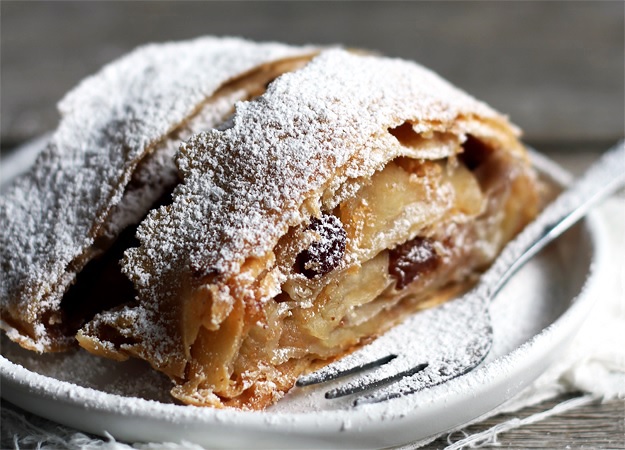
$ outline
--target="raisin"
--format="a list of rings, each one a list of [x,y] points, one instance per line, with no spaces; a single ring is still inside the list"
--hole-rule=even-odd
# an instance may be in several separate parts
[[[319,235],[319,239],[312,242],[308,249],[304,250],[297,255],[295,264],[297,270],[309,279],[322,276],[330,272],[338,266],[343,258],[346,246],[347,235],[339,219],[332,215],[325,214],[318,218],[313,218],[308,229],[315,232]]]
[[[432,240],[419,236],[398,246],[389,252],[389,274],[396,279],[396,285],[397,289],[402,289],[419,278],[435,270],[440,265],[440,258],[435,251]]]

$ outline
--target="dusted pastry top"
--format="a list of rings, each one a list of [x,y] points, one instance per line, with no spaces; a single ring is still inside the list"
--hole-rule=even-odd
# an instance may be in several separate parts
[[[195,227],[176,226],[166,244],[154,236],[141,239],[146,250],[152,246],[163,248],[182,241],[189,256],[191,268],[196,272],[236,273],[245,259],[262,256],[275,245],[277,239],[289,227],[308,220],[311,215],[317,216],[322,208],[331,209],[350,193],[340,194],[348,182],[370,176],[395,157],[404,156],[419,159],[438,159],[455,154],[458,141],[426,147],[402,145],[391,130],[408,122],[415,134],[441,132],[457,133],[460,141],[467,133],[479,131],[480,121],[489,121],[497,138],[511,139],[509,126],[504,118],[485,105],[452,86],[433,73],[415,63],[372,56],[356,55],[337,49],[323,52],[300,71],[283,75],[272,83],[265,94],[255,101],[237,105],[231,128],[200,133],[183,145],[177,162],[186,182],[177,190],[175,203],[164,218],[159,214],[151,215],[139,232],[150,230],[153,219],[172,223],[193,221]],[[164,265],[154,270],[168,271],[172,260],[163,258]],[[210,202],[193,202],[198,197],[209,198]],[[213,245],[205,246],[207,236]]]

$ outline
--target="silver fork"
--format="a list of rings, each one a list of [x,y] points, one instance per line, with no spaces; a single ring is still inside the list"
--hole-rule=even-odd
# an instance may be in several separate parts
[[[490,269],[482,275],[478,284],[464,296],[435,308],[419,312],[363,348],[313,373],[300,377],[295,385],[302,387],[326,382],[351,375],[357,375],[341,386],[327,391],[324,396],[329,399],[357,394],[352,405],[375,403],[398,397],[440,384],[469,372],[484,360],[492,346],[493,336],[489,308],[491,301],[516,271],[548,244],[578,221],[597,203],[625,185],[625,141],[621,141],[606,153],[552,203],[512,241],[507,245]]]

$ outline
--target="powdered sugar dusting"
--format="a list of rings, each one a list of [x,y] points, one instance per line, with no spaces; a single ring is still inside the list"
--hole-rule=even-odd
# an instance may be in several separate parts
[[[153,150],[154,145],[182,124],[223,83],[262,63],[284,57],[300,54],[305,50],[278,44],[257,44],[233,38],[221,39],[208,37],[186,42],[144,46],[108,66],[85,80],[61,101],[59,108],[63,116],[61,123],[32,170],[9,187],[0,200],[0,215],[3,225],[0,235],[0,246],[3,273],[0,294],[3,300],[3,316],[12,315],[11,322],[20,321],[36,325],[22,339],[32,347],[43,350],[54,344],[61,347],[74,340],[51,342],[41,321],[46,311],[55,311],[66,288],[74,279],[75,275],[98,250],[92,247],[96,237],[105,232],[113,236],[120,231],[117,227],[128,223],[129,206],[120,205],[113,222],[103,225],[114,206],[119,204],[136,165]],[[177,145],[166,144],[165,159]],[[2,327],[8,330],[14,328],[3,320]],[[145,215],[145,209],[134,214],[135,218]],[[129,205],[136,205],[136,198],[129,198]]]
[[[133,174],[132,181],[127,187],[123,197],[117,205],[113,208],[105,225],[107,229],[106,235],[113,239],[127,226],[137,223],[162,195],[173,187],[178,182],[178,170],[175,163],[175,156],[182,141],[189,139],[192,135],[218,126],[232,113],[234,104],[249,95],[245,90],[236,90],[205,103],[195,115],[191,117],[175,131],[176,139],[165,139],[158,143],[152,152],[146,156]]]
[[[340,221],[336,216],[330,215],[323,215],[320,219],[314,218],[308,228],[308,230],[315,234],[315,238],[308,247],[299,254],[296,259],[296,263],[300,272],[308,278],[313,278],[328,273],[337,267],[341,262],[345,254],[346,240],[346,233]]]

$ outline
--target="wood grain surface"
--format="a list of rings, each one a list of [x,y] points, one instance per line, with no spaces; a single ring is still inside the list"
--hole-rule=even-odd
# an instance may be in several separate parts
[[[620,1],[600,2],[183,2],[22,2],[0,1],[0,128],[1,152],[7,152],[27,140],[53,129],[58,121],[55,105],[65,92],[85,76],[138,45],[149,42],[184,39],[207,34],[241,36],[259,40],[276,40],[292,43],[343,44],[416,60],[503,112],[524,129],[526,141],[548,154],[577,174],[606,147],[624,135],[625,62],[624,39],[625,4]],[[592,404],[498,436],[498,445],[507,448],[584,448],[625,449],[625,401],[614,401],[602,404]],[[514,414],[495,417],[468,429],[474,433],[513,417],[525,417],[554,405],[562,398]],[[425,448],[444,448],[447,441],[442,438]]]
[[[625,401],[616,400],[604,403],[594,403],[582,406],[549,419],[541,421],[499,434],[490,444],[484,445],[479,448],[554,449],[625,449]],[[570,395],[557,398],[515,413],[502,414],[466,428],[464,432],[471,434],[483,431],[507,421],[515,419],[523,419],[552,408],[560,403],[574,397]],[[425,450],[441,449],[463,438],[465,434],[458,432],[446,437],[441,438],[421,448]]]

